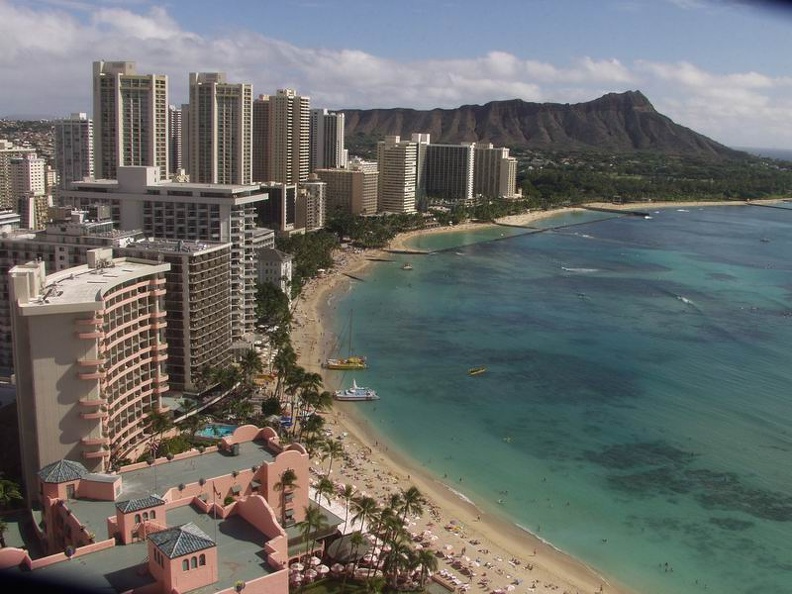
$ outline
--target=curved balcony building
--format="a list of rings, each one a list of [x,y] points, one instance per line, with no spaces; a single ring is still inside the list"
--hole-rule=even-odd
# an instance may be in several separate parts
[[[146,426],[149,413],[161,410],[160,397],[168,388],[168,377],[165,370],[167,351],[164,301],[167,263],[131,258],[113,258],[111,249],[95,249],[88,253],[89,264],[46,276],[44,262],[32,262],[10,270],[14,358],[16,362],[17,397],[24,472],[29,494],[36,494],[35,477],[38,469],[60,459],[80,461],[90,472],[107,472],[112,458],[121,457],[141,446],[147,437]]]

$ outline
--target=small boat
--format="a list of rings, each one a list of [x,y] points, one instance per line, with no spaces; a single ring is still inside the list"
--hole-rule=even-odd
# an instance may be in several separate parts
[[[365,387],[359,387],[354,379],[351,387],[341,390],[337,390],[334,395],[334,399],[340,401],[369,401],[379,399],[379,397],[373,389]]]
[[[327,358],[323,365],[324,368],[334,370],[359,370],[368,369],[367,360],[365,356],[350,354],[344,357]],[[348,343],[347,352],[352,353],[352,313],[350,313],[349,323],[347,335],[348,337]]]
[[[358,370],[367,369],[367,362],[365,357],[357,356],[352,356],[345,358],[328,358],[323,366],[327,369],[340,370]]]
[[[483,366],[477,366],[479,367],[474,367],[469,369],[467,373],[469,374],[467,375],[473,376],[482,374],[487,371],[487,368]]]
[[[413,270],[413,266],[408,262],[403,265],[402,265],[401,269],[406,271]]]

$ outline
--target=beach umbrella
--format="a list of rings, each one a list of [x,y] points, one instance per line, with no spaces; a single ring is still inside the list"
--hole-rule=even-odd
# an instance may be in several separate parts
[[[340,563],[334,563],[330,568],[331,572],[335,573],[339,573],[343,571],[344,570],[344,566]]]
[[[294,583],[298,583],[302,582],[303,578],[303,576],[302,575],[298,573],[291,576],[290,580]]]
[[[313,556],[312,556],[309,561],[311,566],[314,567],[319,566],[317,565],[321,564],[321,560],[319,557]]]
[[[327,574],[330,570],[330,569],[327,565],[321,564],[316,568],[316,569],[319,574],[322,575]]]
[[[305,572],[305,576],[309,579],[313,579],[317,577],[318,573],[315,569],[309,569]]]
[[[302,571],[304,570],[304,566],[303,564],[299,562],[295,562],[290,565],[290,569],[296,571]]]

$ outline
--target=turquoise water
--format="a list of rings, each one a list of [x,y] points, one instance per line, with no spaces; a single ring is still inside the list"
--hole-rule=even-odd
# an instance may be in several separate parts
[[[370,359],[364,380],[383,397],[374,406],[359,406],[371,425],[398,447],[487,512],[498,513],[636,590],[645,593],[744,592],[792,592],[792,364],[792,260],[792,210],[732,206],[658,210],[650,219],[585,214],[555,218],[544,226],[572,225],[541,233],[501,229],[420,238],[420,248],[446,250],[409,258],[415,270],[400,270],[401,262],[376,264],[370,275],[339,302],[338,324],[354,309],[356,342]],[[485,364],[488,373],[470,378],[466,369]]]
[[[235,431],[238,426],[236,425],[211,423],[213,424],[207,424],[196,433],[196,437],[211,439],[221,439],[230,435]]]

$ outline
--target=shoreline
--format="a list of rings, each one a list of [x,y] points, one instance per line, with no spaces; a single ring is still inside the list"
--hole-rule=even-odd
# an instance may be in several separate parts
[[[326,417],[326,426],[337,437],[343,439],[349,462],[333,467],[331,477],[334,481],[356,485],[363,492],[383,503],[390,492],[416,485],[428,502],[423,517],[415,520],[415,532],[433,531],[438,540],[431,546],[438,551],[454,551],[445,561],[438,559],[438,566],[458,575],[451,563],[464,555],[486,564],[476,569],[469,587],[481,592],[516,585],[516,594],[526,592],[603,592],[628,594],[632,591],[565,552],[493,509],[478,506],[459,491],[422,467],[420,463],[396,448],[374,429],[357,408],[367,403],[336,403]],[[330,325],[338,300],[356,281],[346,275],[365,277],[377,260],[390,258],[387,250],[339,250],[331,273],[308,282],[295,307],[295,326],[292,332],[292,340],[301,366],[321,374],[328,390],[337,390],[337,375],[320,367],[336,340]],[[398,235],[391,243],[389,250],[409,249],[408,242],[421,235],[456,232],[504,224],[529,227],[532,222],[566,213],[582,211],[578,206],[527,213],[504,218],[495,223],[465,223],[453,226],[418,230]],[[619,210],[673,208],[745,204],[745,202],[674,202],[625,204],[593,203],[589,206]],[[462,530],[440,531],[453,523]],[[479,579],[492,580],[484,585],[473,582]],[[311,464],[323,468],[318,459]]]

